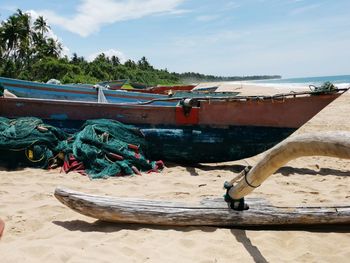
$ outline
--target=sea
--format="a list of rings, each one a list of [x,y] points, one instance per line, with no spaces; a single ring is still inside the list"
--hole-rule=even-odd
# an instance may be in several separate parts
[[[330,82],[339,88],[346,88],[350,87],[350,75],[336,75],[334,76],[327,76],[311,77],[291,78],[271,79],[267,80],[263,80],[249,81],[249,83],[253,84],[255,83],[260,85],[258,86],[265,86],[265,85],[270,87],[281,88],[281,89],[289,87],[293,87],[296,89],[300,88],[304,89],[310,85],[319,86],[326,82]]]

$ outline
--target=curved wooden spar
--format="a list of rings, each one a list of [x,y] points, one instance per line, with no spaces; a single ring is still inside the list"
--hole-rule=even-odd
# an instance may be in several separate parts
[[[326,132],[307,134],[297,136],[286,139],[271,149],[267,151],[263,158],[253,168],[233,187],[228,192],[231,198],[237,200],[242,198],[251,192],[282,166],[291,160],[305,156],[325,156],[350,159],[350,132],[344,132]]]
[[[212,200],[206,199],[199,203],[195,204],[186,204],[178,202],[158,201],[135,199],[130,199],[92,195],[81,193],[71,190],[58,187],[55,191],[55,196],[58,200],[72,209],[84,215],[105,221],[120,223],[129,223],[178,226],[242,226],[303,225],[340,224],[350,224],[350,206],[307,207],[276,207],[269,204],[265,201],[261,199],[247,199],[251,206],[250,210],[240,211],[236,211],[229,208],[223,198],[219,198]]]

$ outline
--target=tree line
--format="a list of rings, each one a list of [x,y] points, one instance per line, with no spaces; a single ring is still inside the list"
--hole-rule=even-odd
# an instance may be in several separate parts
[[[18,9],[14,14],[0,23],[0,76],[28,80],[32,80],[45,82],[52,78],[60,80],[63,83],[95,83],[108,80],[126,79],[132,82],[136,82],[143,83],[147,85],[168,84],[175,84],[206,81],[223,81],[256,79],[277,78],[281,76],[259,76],[237,77],[221,77],[190,72],[184,73],[180,73],[170,72],[166,69],[156,69],[149,63],[146,57],[142,57],[139,61],[128,60],[122,64],[118,56],[113,56],[109,57],[102,53],[96,57],[93,61],[89,62],[83,56],[73,53],[72,57],[62,56],[63,46],[58,40],[50,37],[48,33],[50,28],[43,16],[40,16],[33,21],[31,15]]]

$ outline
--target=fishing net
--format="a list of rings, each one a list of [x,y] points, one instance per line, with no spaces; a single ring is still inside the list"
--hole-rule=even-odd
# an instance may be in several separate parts
[[[41,119],[33,118],[20,118],[12,120],[0,116],[0,160],[11,168],[15,168],[18,166],[27,166],[45,168],[48,166],[49,160],[55,156],[55,154],[61,151],[64,145],[62,142],[67,138],[67,134],[60,130],[52,126],[44,124]]]
[[[139,130],[132,126],[125,125],[119,122],[111,120],[100,119],[98,120],[88,120],[83,126],[81,131],[77,133],[67,142],[66,155],[66,163],[74,162],[80,171],[84,167],[86,172],[91,178],[103,178],[111,176],[138,174],[144,172],[156,171],[162,168],[162,163],[147,160],[144,153],[147,148],[147,143],[143,135]],[[81,162],[83,166],[79,165]]]
[[[159,161],[157,162],[147,160],[144,153],[147,148],[147,143],[143,135],[139,130],[132,126],[125,125],[119,122],[105,119],[87,121],[78,132],[72,135],[67,134],[61,130],[49,125],[44,124],[40,119],[34,118],[21,118],[12,120],[6,118],[0,117],[0,160],[10,168],[14,168],[20,166],[25,166],[47,168],[61,166],[65,172],[74,171],[89,175],[92,178],[103,178],[111,176],[138,174],[145,172],[157,171],[163,167],[163,163]]]

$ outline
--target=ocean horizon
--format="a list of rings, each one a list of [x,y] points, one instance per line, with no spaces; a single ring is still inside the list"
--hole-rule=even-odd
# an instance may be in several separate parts
[[[254,83],[258,84],[262,86],[271,86],[279,88],[289,87],[292,86],[298,88],[298,87],[303,88],[310,86],[308,85],[320,86],[324,83],[326,82],[330,82],[332,83],[339,88],[346,88],[350,86],[350,75],[331,75],[329,76],[306,77],[285,78],[277,79],[256,80],[250,81],[248,82],[252,84]]]

